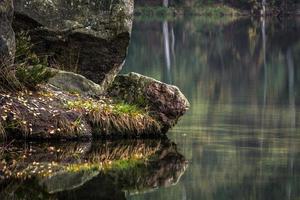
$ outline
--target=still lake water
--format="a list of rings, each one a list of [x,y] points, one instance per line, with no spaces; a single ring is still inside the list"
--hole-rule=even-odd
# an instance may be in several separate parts
[[[188,167],[177,184],[170,187],[161,187],[151,192],[129,196],[128,199],[136,200],[147,199],[181,199],[230,200],[234,199],[277,200],[285,200],[300,199],[300,19],[268,19],[264,21],[251,19],[211,19],[194,17],[168,21],[160,20],[135,20],[129,52],[123,72],[134,71],[157,79],[178,86],[188,98],[191,104],[191,109],[175,128],[168,134],[169,138],[176,143],[179,151],[189,162]]]
[[[210,18],[192,17],[173,20],[149,19],[135,19],[130,47],[123,72],[137,72],[177,86],[182,90],[191,103],[191,108],[175,128],[168,133],[169,140],[141,140],[46,143],[27,142],[0,146],[0,153],[5,152],[0,161],[0,179],[15,172],[17,177],[25,178],[0,181],[0,199],[88,199],[175,200],[251,200],[293,200],[300,199],[300,40],[300,19],[268,19],[264,21],[252,19]],[[147,158],[152,158],[145,163],[136,162],[136,158]],[[110,166],[99,169],[99,163]]]

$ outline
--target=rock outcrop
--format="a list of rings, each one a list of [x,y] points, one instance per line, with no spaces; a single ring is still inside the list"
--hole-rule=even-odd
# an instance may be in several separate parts
[[[133,6],[133,0],[100,1],[96,0],[83,1],[79,0],[66,1],[62,0],[14,0],[14,10],[12,1],[6,0],[0,3],[1,25],[1,31],[0,45],[1,58],[8,57],[13,58],[15,49],[14,34],[11,25],[14,11],[14,27],[17,32],[21,32],[17,41],[20,48],[30,49],[30,53],[18,57],[25,57],[26,62],[18,60],[8,72],[18,72],[13,78],[19,86],[10,90],[3,88],[0,93],[0,138],[23,139],[71,139],[101,137],[117,137],[136,138],[163,137],[168,130],[177,123],[178,119],[184,114],[189,107],[188,101],[176,86],[168,85],[148,77],[134,73],[126,75],[120,75],[115,79],[124,62],[129,42],[132,24]],[[31,43],[21,45],[23,31],[29,31],[34,53],[31,51]],[[46,73],[40,73],[36,70],[27,70],[34,69],[30,56],[37,63],[38,67],[43,67],[52,75],[47,78]],[[54,68],[57,63],[59,69],[69,69],[66,71],[45,67],[48,63]],[[36,54],[50,57],[42,62]],[[35,87],[31,87],[29,82],[33,82]],[[56,73],[53,78],[51,70]],[[44,80],[39,82],[33,79]],[[8,79],[3,74],[4,79]]]
[[[134,4],[133,0],[119,0],[115,1],[103,0],[100,1],[96,0],[83,1],[79,0],[68,1],[62,0],[14,0],[15,8],[15,14],[14,27],[16,31],[24,30],[29,31],[36,53],[44,55],[49,55],[52,61],[71,71],[75,71],[81,74],[99,84],[105,89],[112,81],[123,65],[127,53],[132,25],[133,9]]]
[[[12,25],[13,15],[13,7],[12,0],[2,0],[4,1],[0,1],[0,67],[4,64],[8,64],[13,63],[15,51],[15,35],[11,25]]]
[[[180,117],[186,112],[189,107],[189,102],[176,86],[166,84],[145,76],[135,73],[131,73],[127,75],[119,75],[115,80],[107,92],[107,96],[100,96],[101,91],[101,87],[95,83],[78,74],[51,69],[57,73],[49,82],[47,86],[41,86],[38,91],[32,92],[21,92],[5,94],[0,94],[0,137],[9,138],[48,139],[67,139],[99,137],[152,138],[156,138],[164,136],[169,129],[176,124]]]
[[[171,127],[175,125],[180,117],[187,111],[189,107],[189,103],[185,96],[181,92],[176,86],[166,84],[158,81],[152,78],[148,77],[135,73],[130,73],[126,75],[121,75],[117,76],[110,88],[108,90],[108,95],[113,98],[121,101],[125,101],[126,103],[139,105],[140,107],[147,108],[150,115],[156,119],[162,126],[162,132],[167,132]]]

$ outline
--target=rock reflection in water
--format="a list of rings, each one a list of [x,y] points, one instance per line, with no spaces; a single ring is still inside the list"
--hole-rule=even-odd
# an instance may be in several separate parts
[[[148,191],[154,188],[162,186],[169,186],[177,183],[187,166],[185,158],[177,152],[176,145],[168,140],[149,140],[145,141],[137,140],[127,140],[121,141],[74,142],[62,144],[58,143],[23,143],[3,144],[0,149],[1,154],[0,175],[0,199],[31,199],[38,196],[42,198],[59,199],[80,199],[84,198],[93,199],[124,199],[130,194]]]

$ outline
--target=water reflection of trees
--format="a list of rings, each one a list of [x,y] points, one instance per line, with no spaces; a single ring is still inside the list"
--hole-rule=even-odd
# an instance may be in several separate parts
[[[256,104],[263,104],[265,95],[268,103],[288,103],[289,101],[285,98],[288,86],[288,76],[290,68],[286,67],[288,63],[286,59],[287,48],[290,48],[290,61],[298,59],[299,51],[299,23],[295,20],[286,20],[282,22],[274,20],[267,19],[265,23],[266,30],[266,58],[264,59],[263,45],[262,24],[259,20],[244,19],[233,21],[224,19],[221,21],[202,18],[194,18],[172,21],[169,22],[169,27],[173,27],[175,39],[175,60],[171,65],[171,69],[167,75],[168,70],[163,70],[168,67],[163,60],[165,56],[163,40],[164,41],[166,37],[161,27],[159,22],[146,22],[136,21],[134,27],[127,65],[128,71],[138,71],[164,80],[164,77],[172,76],[172,83],[177,85],[184,90],[187,95],[192,99],[201,99],[207,101],[218,103],[229,103],[234,102]],[[294,76],[297,77],[297,66],[294,66]],[[264,84],[267,84],[267,91],[264,90]],[[295,77],[295,86],[299,83]],[[266,73],[269,78],[266,82]],[[171,32],[168,37],[171,38]],[[299,97],[296,96],[296,102]]]
[[[192,18],[168,22],[174,31],[175,41],[175,60],[171,65],[170,74],[166,75],[164,58],[163,31],[159,22],[150,22],[136,21],[134,26],[127,64],[124,70],[137,71],[166,81],[164,77],[172,76],[172,83],[181,87],[192,104],[191,115],[187,116],[183,123],[185,127],[193,127],[197,129],[199,125],[209,126],[215,123],[220,123],[265,129],[272,127],[276,129],[281,128],[298,128],[294,126],[299,122],[297,107],[300,101],[299,94],[298,66],[300,51],[299,21],[292,19],[286,19],[282,21],[267,18],[265,22],[259,20],[243,19],[238,20],[228,19],[217,20],[202,18]]]
[[[299,74],[300,50],[299,21],[292,19],[286,19],[282,21],[266,18],[265,25],[259,20],[243,19],[235,21],[192,18],[173,21],[169,21],[169,27],[173,27],[175,35],[175,49],[176,61],[171,67],[170,73],[173,83],[183,89],[191,103],[191,111],[175,129],[171,137],[179,146],[180,151],[191,161],[189,168],[175,189],[162,190],[142,196],[135,196],[131,199],[279,199],[294,199],[299,196],[299,173],[300,163],[299,138],[298,134],[300,121],[299,114]],[[136,22],[134,26],[133,37],[126,66],[128,71],[136,71],[165,80],[164,70],[163,32],[158,22]],[[182,133],[188,133],[185,138]]]

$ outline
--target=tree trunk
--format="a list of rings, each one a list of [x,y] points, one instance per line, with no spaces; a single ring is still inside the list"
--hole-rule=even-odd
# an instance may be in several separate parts
[[[169,4],[168,0],[163,0],[163,5],[164,7],[168,7],[168,2]]]
[[[166,70],[167,78],[166,82],[169,83],[171,83],[171,79],[170,75],[171,69],[171,64],[170,49],[169,32],[168,22],[166,21],[164,21],[163,24],[163,32],[164,48],[165,60],[166,66]]]
[[[262,0],[262,6],[261,15],[264,16],[265,16],[266,12],[266,0]]]

